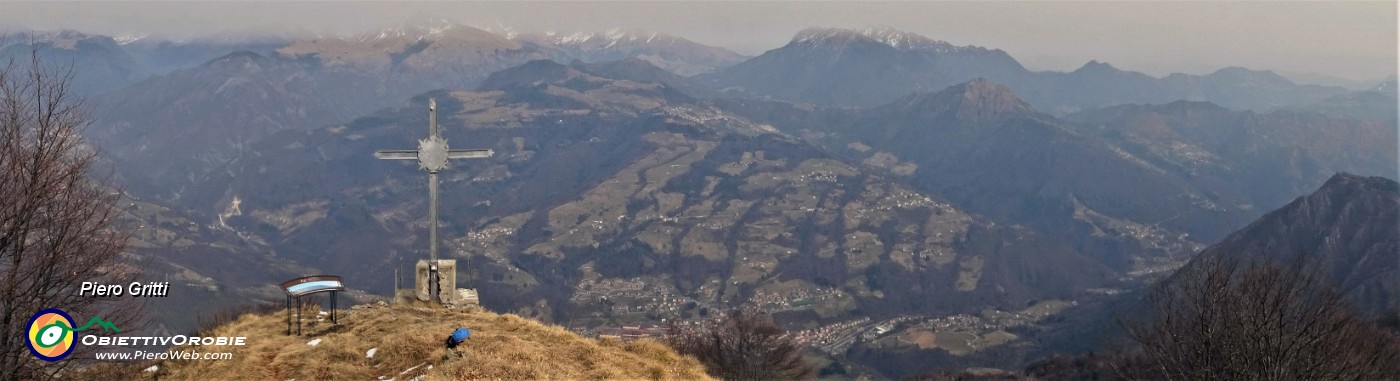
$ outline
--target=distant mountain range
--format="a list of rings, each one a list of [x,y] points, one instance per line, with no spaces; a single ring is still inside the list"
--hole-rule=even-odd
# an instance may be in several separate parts
[[[94,138],[109,150],[122,167],[142,169],[123,173],[132,190],[150,198],[173,199],[181,196],[179,188],[191,185],[210,170],[242,153],[243,146],[277,131],[307,129],[352,119],[380,108],[400,104],[408,96],[435,89],[472,88],[492,72],[536,59],[634,58],[675,66],[688,61],[690,70],[702,70],[696,67],[742,59],[730,52],[659,34],[650,35],[644,40],[629,34],[611,34],[617,41],[592,38],[561,39],[552,42],[526,36],[510,39],[478,29],[446,22],[374,31],[352,37],[292,41],[265,52],[241,51],[221,56],[198,66],[171,72],[96,97],[98,124],[92,129]],[[189,158],[172,161],[169,157]]]
[[[1348,92],[1345,87],[1298,84],[1276,73],[1228,67],[1208,75],[1171,74],[1160,79],[1093,60],[1073,72],[1032,72],[1002,50],[953,44],[912,33],[886,28],[849,29],[813,28],[800,32],[786,45],[752,59],[724,49],[657,32],[616,29],[595,33],[518,33],[504,28],[497,34],[440,19],[429,18],[351,36],[311,36],[307,33],[286,33],[267,37],[168,41],[140,36],[105,37],[71,31],[12,33],[0,47],[27,52],[30,36],[57,61],[70,61],[87,72],[107,73],[80,81],[82,90],[97,93],[113,90],[148,77],[195,65],[235,51],[246,50],[265,55],[292,44],[301,46],[283,53],[294,55],[321,53],[318,49],[342,49],[347,58],[321,57],[326,62],[354,61],[353,55],[389,53],[414,56],[419,47],[392,42],[396,40],[431,40],[442,34],[475,34],[479,43],[493,38],[513,42],[552,60],[596,62],[640,58],[681,76],[703,75],[699,81],[740,96],[757,96],[827,105],[870,106],[886,103],[912,92],[934,91],[979,77],[1009,86],[1038,109],[1058,115],[1091,108],[1127,103],[1165,103],[1177,100],[1209,101],[1230,108],[1260,111],[1312,102]],[[458,53],[438,45],[448,56]],[[374,61],[395,61],[391,56]]]
[[[1099,137],[1135,154],[1159,167],[1179,175],[1211,194],[1251,208],[1273,208],[1312,190],[1339,170],[1368,175],[1392,175],[1396,173],[1395,119],[1383,120],[1339,116],[1346,112],[1323,113],[1306,111],[1282,110],[1266,113],[1234,111],[1209,103],[1180,101],[1162,105],[1127,105],[1082,112],[1065,117],[1079,124],[1078,132]],[[1343,108],[1343,102],[1333,102],[1334,107]]]
[[[95,93],[113,90],[130,84],[144,77],[144,73],[139,66],[137,59],[120,47],[117,41],[107,36],[89,35],[73,31],[63,31],[54,33],[38,34],[12,34],[0,35],[0,62],[8,62],[13,59],[18,63],[27,63],[31,52],[37,52],[47,62],[55,67],[68,68],[75,74],[72,83],[73,90],[83,93]]]
[[[557,50],[555,59],[564,62],[576,59],[588,62],[607,62],[634,58],[647,61],[667,71],[683,76],[702,74],[737,64],[748,58],[723,48],[703,45],[686,39],[657,32],[629,31],[614,29],[603,33],[541,34],[522,34],[510,37],[513,41],[540,46],[543,50]]]
[[[215,40],[202,39],[178,42],[139,37],[94,35],[70,30],[52,32],[34,31],[10,31],[0,36],[0,59],[20,59],[23,63],[34,50],[51,67],[65,70],[71,68],[74,74],[74,90],[89,96],[113,91],[154,76],[168,73],[175,70],[197,66],[214,58],[242,50],[266,53],[291,41],[274,38],[225,39]]]
[[[971,46],[961,47],[914,34],[885,29],[854,30],[829,28],[812,28],[800,32],[785,46],[771,50],[742,63],[698,79],[711,81],[728,92],[738,95],[770,97],[776,99],[816,103],[823,105],[872,106],[889,102],[913,92],[934,91],[978,77],[997,78],[1017,75],[1027,71],[1004,51]]]
[[[1156,78],[1141,73],[1120,70],[1106,63],[1091,61],[1073,72],[1031,72],[1004,51],[973,46],[957,46],[915,34],[887,29],[862,29],[813,28],[801,32],[786,45],[734,66],[703,77],[736,95],[765,97],[833,106],[872,106],[887,103],[913,92],[930,92],[980,77],[1008,86],[1035,108],[1055,114],[1126,103],[1163,103],[1179,100],[1209,101],[1229,108],[1265,111],[1277,107],[1319,99],[1347,92],[1345,88],[1296,84],[1272,72],[1228,67],[1204,76],[1177,74]]]
[[[1395,79],[1377,85],[1370,89],[1351,92],[1330,97],[1317,101],[1295,105],[1289,108],[1300,111],[1313,112],[1343,118],[1365,119],[1379,121],[1390,121],[1392,125],[1400,116],[1397,112],[1397,89]]]
[[[1174,75],[1159,79],[1093,62],[1071,73],[1029,72],[1002,50],[954,45],[915,34],[888,29],[811,29],[801,32],[787,45],[748,60],[730,51],[659,33],[615,30],[604,33],[546,34],[497,34],[440,20],[432,20],[343,37],[329,37],[282,42],[274,40],[207,42],[176,44],[137,38],[120,45],[115,39],[66,32],[42,37],[45,44],[81,48],[54,52],[72,55],[84,74],[81,88],[98,94],[90,102],[98,107],[93,135],[122,167],[142,169],[122,173],[131,189],[146,198],[173,199],[220,164],[238,156],[245,145],[282,129],[308,129],[358,117],[379,108],[398,105],[409,96],[436,89],[472,88],[492,72],[536,59],[593,62],[638,58],[673,74],[649,77],[696,97],[753,96],[830,105],[876,105],[889,103],[916,92],[932,92],[979,77],[1007,86],[1031,107],[1054,115],[1121,103],[1165,103],[1177,100],[1206,100],[1229,108],[1268,109],[1283,106],[1312,109],[1349,117],[1384,115],[1385,97],[1369,92],[1350,95],[1339,88],[1297,85],[1271,73],[1228,68],[1206,76]],[[243,49],[188,68],[168,70],[231,49]],[[24,51],[24,44],[11,44],[6,51]]]
[[[1366,80],[1348,79],[1325,74],[1302,72],[1280,72],[1279,74],[1287,78],[1296,83],[1343,87],[1354,91],[1374,89],[1378,82],[1384,82],[1392,80],[1394,76],[1379,80],[1373,79]]]

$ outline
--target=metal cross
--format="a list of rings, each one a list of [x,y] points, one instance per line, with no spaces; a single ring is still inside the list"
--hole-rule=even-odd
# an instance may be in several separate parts
[[[377,159],[396,160],[418,160],[421,169],[428,171],[430,238],[430,258],[435,266],[438,255],[438,219],[437,215],[438,183],[437,175],[439,171],[447,168],[449,159],[487,158],[493,156],[493,151],[489,149],[475,149],[459,150],[449,149],[447,141],[440,136],[437,120],[436,100],[429,98],[429,137],[419,141],[419,146],[417,150],[382,150],[374,152]]]

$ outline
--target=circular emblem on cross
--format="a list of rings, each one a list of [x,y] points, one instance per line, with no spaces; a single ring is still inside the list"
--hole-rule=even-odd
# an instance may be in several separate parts
[[[417,156],[419,160],[420,168],[432,172],[436,172],[446,168],[448,163],[448,150],[447,140],[434,136],[419,141],[419,146]]]

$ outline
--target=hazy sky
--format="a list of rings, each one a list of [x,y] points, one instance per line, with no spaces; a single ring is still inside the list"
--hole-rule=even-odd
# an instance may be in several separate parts
[[[137,2],[16,2],[0,0],[0,28],[69,29],[105,34],[141,33],[181,36],[288,29],[292,28],[321,33],[349,33],[389,26],[416,15],[440,16],[477,27],[504,25],[522,31],[597,31],[615,27],[660,31],[752,55],[781,46],[796,32],[810,26],[864,27],[885,25],[962,45],[974,45],[1003,49],[1032,69],[1071,70],[1094,58],[1124,69],[1162,75],[1172,72],[1205,73],[1228,65],[1295,73],[1310,72],[1357,80],[1380,79],[1397,71],[1397,5],[1395,1],[1278,3],[1244,2],[938,2],[908,3],[832,2],[814,3],[584,2],[536,3],[301,2],[297,3],[241,2],[155,3]]]

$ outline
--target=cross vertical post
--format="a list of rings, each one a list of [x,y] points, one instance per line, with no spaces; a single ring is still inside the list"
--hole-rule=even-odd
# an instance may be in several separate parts
[[[438,193],[438,172],[441,168],[424,167],[428,170],[429,176],[429,219],[430,231],[429,246],[430,260],[435,263],[438,258],[438,241],[437,237],[438,227],[437,205]],[[440,137],[439,128],[437,123],[436,100],[429,98],[429,133],[430,139]],[[442,148],[447,148],[444,139]],[[445,168],[445,161],[442,167]]]

